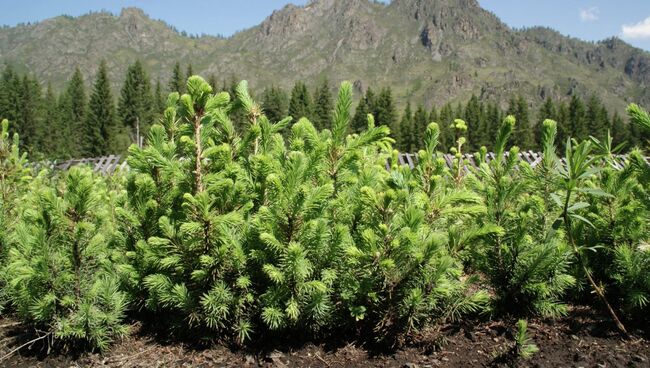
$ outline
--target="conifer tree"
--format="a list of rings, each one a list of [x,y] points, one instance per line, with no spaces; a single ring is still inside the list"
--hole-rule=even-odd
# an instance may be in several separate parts
[[[286,92],[280,87],[272,86],[264,90],[262,96],[262,107],[266,116],[267,116],[270,121],[274,122],[278,122],[288,115],[289,98]]]
[[[291,94],[289,105],[289,115],[295,119],[299,119],[303,117],[310,119],[312,118],[313,110],[313,106],[311,97],[304,82],[298,80],[294,85]]]
[[[459,101],[453,111],[454,112],[453,117],[454,115],[454,119],[464,119],[465,117],[465,110],[463,104]]]
[[[208,78],[208,82],[213,89],[214,90],[216,91],[219,87],[216,75],[213,73],[211,73]]]
[[[68,157],[80,157],[83,142],[85,138],[84,133],[85,132],[84,125],[88,106],[83,77],[78,67],[77,67],[72,77],[60,99],[61,117],[63,123],[62,138],[60,142],[63,143],[62,154]]]
[[[393,136],[396,141],[396,146],[404,152],[412,152],[412,142],[413,120],[413,114],[411,108],[411,103],[412,102],[408,101],[400,121],[399,128],[397,131],[391,131]]]
[[[586,121],[586,113],[584,104],[581,98],[575,95],[572,97],[568,107],[568,136],[573,138],[579,141],[587,138],[589,133],[587,130]]]
[[[487,146],[491,150],[493,150],[494,141],[500,126],[503,119],[502,112],[498,105],[494,102],[490,102],[486,109],[485,125],[486,127],[485,131],[486,133],[485,138],[488,142]]]
[[[210,85],[200,77],[192,76],[187,83],[187,94],[171,93],[162,122],[151,127],[147,147],[131,146],[129,162],[131,170],[127,186],[129,200],[124,210],[118,213],[126,238],[126,250],[133,253],[130,271],[126,273],[127,285],[148,310],[166,312],[170,321],[189,327],[205,327],[235,335],[240,342],[248,340],[252,332],[250,278],[245,272],[247,260],[243,247],[246,214],[251,207],[250,185],[241,165],[233,160],[239,147],[248,150],[255,138],[250,135],[238,146],[233,122],[226,113],[231,98],[227,92],[213,94]],[[258,105],[252,104],[244,85],[236,89],[252,125],[257,125],[260,111]]]
[[[127,328],[122,322],[128,301],[125,293],[119,291],[119,281],[115,272],[118,263],[112,251],[116,235],[111,222],[112,205],[106,200],[109,196],[101,178],[94,178],[89,169],[72,168],[63,178],[61,188],[50,187],[45,174],[31,184],[30,191],[35,194],[22,203],[21,215],[12,236],[7,263],[3,270],[2,277],[7,283],[7,294],[18,315],[25,322],[55,339],[74,344],[82,342],[93,348],[106,349],[111,341],[126,334]]]
[[[607,134],[609,128],[608,113],[598,98],[593,94],[589,99],[587,103],[585,115],[586,135],[595,137],[600,140],[604,140]]]
[[[613,142],[614,146],[618,146],[622,144],[626,144],[627,148],[632,148],[631,142],[630,131],[629,127],[623,120],[620,115],[615,111],[611,119],[611,130],[613,137]]]
[[[150,81],[140,61],[136,60],[134,64],[130,65],[126,73],[126,78],[122,88],[118,106],[118,116],[122,123],[123,127],[127,129],[128,134],[132,137],[132,141],[137,143],[146,132],[153,121],[154,103],[151,91]]]
[[[117,131],[114,100],[111,92],[107,69],[105,61],[101,61],[90,97],[88,113],[84,127],[84,133],[83,150],[79,153],[86,157],[95,157],[105,155],[111,153]]]
[[[17,122],[16,120],[17,130],[21,137],[21,144],[30,150],[34,150],[38,149],[39,143],[37,139],[37,132],[43,129],[39,115],[40,110],[42,94],[40,86],[37,81],[32,79],[24,74],[21,81],[20,89]]]
[[[361,132],[367,128],[367,118],[368,114],[372,113],[373,106],[375,105],[375,97],[374,93],[369,86],[364,96],[360,99],[354,114],[351,125],[351,132],[356,133]],[[392,131],[397,135],[401,134],[399,128],[397,131]]]
[[[180,63],[177,61],[174,65],[171,78],[169,82],[169,90],[172,92],[176,92],[180,94],[184,92],[185,79],[181,71],[180,67]]]
[[[392,95],[392,91],[390,87],[384,87],[375,100],[370,110],[374,117],[377,125],[389,127],[392,130],[399,131],[399,121],[397,120],[397,116]]]
[[[313,123],[315,128],[319,130],[325,129],[329,129],[331,124],[333,106],[330,88],[329,81],[325,78],[314,94],[314,100]]]
[[[593,226],[592,222],[585,218],[583,210],[590,206],[582,200],[608,195],[600,188],[594,186],[593,181],[597,180],[596,175],[602,171],[601,167],[595,163],[599,158],[593,154],[593,142],[587,140],[579,142],[575,140],[567,140],[564,159],[567,167],[556,165],[560,192],[555,195],[558,205],[561,209],[560,218],[566,231],[566,241],[572,249],[579,267],[580,276],[586,279],[592,291],[604,306],[617,327],[624,335],[628,334],[616,311],[609,301],[602,283],[594,277],[593,266],[589,260],[587,250],[598,251],[594,247],[590,247],[586,238],[587,233],[584,226]]]
[[[154,101],[155,119],[158,120],[163,113],[166,107],[166,100],[163,94],[162,87],[159,78],[156,83],[154,94]]]
[[[21,209],[16,205],[20,202],[18,200],[28,189],[28,184],[31,179],[29,170],[27,164],[26,154],[20,151],[19,142],[19,135],[16,133],[10,136],[9,129],[9,122],[5,119],[0,122],[0,267],[5,264],[9,246],[9,239],[15,228]],[[7,301],[5,280],[0,276],[0,314],[1,314]]]
[[[530,123],[530,119],[528,109],[528,102],[520,95],[515,98],[511,98],[508,109],[507,114],[515,117],[518,123],[513,133],[514,139],[513,143],[525,150],[528,150],[534,148],[534,133],[533,128]]]
[[[364,182],[347,188],[346,193],[341,199],[345,203],[352,221],[348,228],[353,229],[352,239],[342,238],[343,252],[347,255],[338,273],[342,300],[355,320],[353,325],[365,333],[372,333],[376,340],[382,341],[391,340],[397,332],[414,332],[424,325],[436,321],[457,319],[465,313],[478,311],[486,297],[484,293],[473,294],[465,292],[465,286],[455,276],[458,265],[449,257],[443,235],[427,223],[427,200],[417,184],[432,179],[427,168],[433,157],[438,137],[437,129],[427,129],[426,152],[421,152],[419,164],[423,165],[422,171],[412,172],[408,166],[393,165],[389,174],[380,162],[363,166],[364,176],[372,176]]]
[[[468,146],[470,150],[474,151],[478,150],[481,146],[488,144],[486,137],[487,133],[486,131],[485,114],[484,108],[476,95],[472,95],[465,108],[463,116],[468,125],[468,138],[469,142]]]
[[[62,143],[60,133],[62,129],[62,124],[57,98],[50,83],[48,84],[43,101],[43,129],[38,134],[38,139],[40,143],[42,152],[46,154],[49,158],[56,157],[59,153],[59,147]]]
[[[431,122],[435,122],[439,121],[439,113],[435,105],[434,104],[429,112],[429,119]]]
[[[19,145],[19,135],[16,133],[10,136],[9,127],[9,121],[5,119],[1,121],[0,128],[0,203],[0,263],[3,262],[7,252],[7,242],[6,238],[13,228],[16,220],[18,209],[15,205],[16,201],[25,190],[30,177],[30,173],[27,167],[27,158],[26,154],[21,152]]]
[[[10,65],[6,65],[2,75],[0,94],[0,119],[7,119],[10,121],[18,121],[19,113],[18,109],[20,105],[21,81],[18,75]],[[9,127],[15,132],[16,127]]]
[[[193,70],[192,64],[190,62],[187,67],[185,76],[185,80],[189,79],[190,77],[194,75]]]
[[[455,117],[452,105],[448,103],[441,108],[439,117],[440,127],[440,136],[439,141],[440,147],[442,152],[448,152],[454,145],[455,138],[454,134],[453,123]]]
[[[413,116],[412,124],[411,141],[411,148],[409,152],[416,153],[421,149],[423,144],[426,130],[430,119],[429,118],[428,113],[422,104],[419,104]]]
[[[569,108],[563,100],[558,106],[557,115],[557,135],[556,144],[559,150],[563,150],[565,146],[567,139],[571,137],[572,131],[572,125],[570,119]]]
[[[483,239],[482,246],[475,248],[472,256],[475,266],[487,274],[496,293],[496,310],[507,313],[530,313],[555,317],[567,313],[566,306],[558,299],[576,281],[570,274],[571,254],[570,248],[553,228],[553,221],[546,221],[545,212],[535,207],[551,200],[552,187],[546,191],[535,188],[536,183],[526,179],[526,174],[530,169],[527,164],[519,159],[519,149],[513,146],[505,156],[507,141],[515,130],[515,118],[511,115],[506,117],[497,135],[494,151],[495,158],[488,163],[482,156],[480,167],[476,172],[476,180],[470,180],[475,191],[483,196],[487,209],[487,215],[480,219],[481,229],[491,230]],[[554,151],[553,142],[556,133],[555,122],[545,123],[544,147],[553,151],[544,157],[550,157]],[[549,158],[536,169],[543,171],[554,170],[547,165],[555,165],[556,160]]]

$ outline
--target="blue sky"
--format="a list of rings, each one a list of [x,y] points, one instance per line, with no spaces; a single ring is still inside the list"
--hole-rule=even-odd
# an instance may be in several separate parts
[[[9,25],[36,21],[63,14],[80,15],[93,10],[107,10],[118,14],[121,7],[132,6],[140,7],[153,18],[161,19],[181,30],[196,34],[221,34],[226,36],[259,23],[275,9],[279,9],[287,3],[304,4],[308,0],[244,0],[238,1],[216,0],[83,0],[0,0],[3,10],[0,14],[0,24]],[[494,13],[510,26],[518,28],[539,25],[551,27],[565,34],[588,40],[594,41],[617,35],[635,46],[650,50],[650,0],[479,0],[481,5]]]

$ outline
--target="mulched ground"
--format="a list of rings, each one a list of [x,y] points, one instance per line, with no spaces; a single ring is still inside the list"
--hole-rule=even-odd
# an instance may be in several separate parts
[[[117,343],[105,354],[85,353],[75,356],[58,353],[45,354],[43,343],[25,347],[4,361],[0,361],[0,366],[13,367],[236,367],[403,367],[411,368],[440,367],[589,367],[599,368],[620,367],[650,367],[650,342],[641,336],[641,331],[633,331],[636,337],[626,340],[617,335],[609,324],[586,308],[573,308],[569,316],[556,321],[540,320],[529,321],[529,333],[540,351],[528,360],[517,359],[508,354],[513,344],[512,335],[515,321],[501,322],[487,322],[446,326],[440,330],[424,332],[404,348],[389,352],[363,348],[363,344],[351,341],[343,342],[338,341],[287,348],[276,347],[247,350],[234,350],[218,345],[201,348],[194,344],[167,341],[144,331],[139,325],[134,325],[131,337]],[[9,318],[0,319],[0,357],[27,341],[16,322]]]

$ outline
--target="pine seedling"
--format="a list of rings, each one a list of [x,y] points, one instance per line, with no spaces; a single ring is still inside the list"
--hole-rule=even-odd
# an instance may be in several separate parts
[[[353,241],[344,245],[345,262],[340,273],[341,296],[354,321],[349,321],[358,328],[372,330],[377,340],[386,342],[399,337],[404,333],[412,333],[433,322],[456,319],[468,313],[475,313],[483,309],[487,296],[483,293],[467,293],[467,284],[460,281],[460,264],[447,253],[446,229],[441,231],[427,222],[430,205],[429,198],[437,198],[438,192],[445,193],[444,182],[436,178],[443,166],[433,155],[436,146],[437,132],[436,125],[430,125],[425,143],[426,149],[419,154],[421,159],[414,171],[404,165],[392,167],[390,173],[369,170],[363,185],[352,187],[350,191],[358,194],[349,197],[353,202],[358,200],[359,215],[354,217],[350,227]],[[442,218],[453,217],[450,211],[442,214]]]
[[[487,215],[479,220],[480,226],[493,230],[477,238],[482,240],[472,250],[472,264],[487,275],[496,293],[495,303],[498,311],[502,313],[533,314],[555,317],[566,313],[566,306],[558,300],[562,295],[576,281],[569,273],[571,252],[558,233],[548,226],[544,226],[543,213],[538,197],[528,194],[534,186],[529,173],[532,169],[519,159],[519,149],[513,146],[505,156],[507,142],[515,126],[515,119],[509,115],[504,121],[497,136],[494,159],[489,162],[482,162],[470,181],[471,186],[483,197],[487,208]]]
[[[9,122],[5,119],[0,124],[0,233],[0,263],[6,254],[7,247],[5,238],[14,226],[14,222],[17,217],[15,211],[17,207],[15,202],[24,190],[31,177],[26,154],[21,152],[19,148],[19,138],[17,132],[10,138],[9,129]]]
[[[227,93],[213,94],[210,86],[199,76],[191,76],[187,83],[187,93],[181,96],[172,92],[162,121],[151,128],[147,146],[143,148],[132,147],[129,161],[132,171],[127,183],[127,200],[124,211],[120,214],[126,237],[126,250],[131,264],[124,277],[140,304],[151,310],[170,313],[172,323],[192,328],[206,328],[232,336],[239,342],[249,339],[253,331],[249,308],[253,300],[250,277],[246,274],[247,256],[244,250],[244,238],[248,213],[253,204],[249,177],[243,167],[234,160],[240,139],[227,115],[230,99]],[[248,100],[244,84],[238,88],[239,97],[248,109],[257,106]],[[253,120],[261,117],[252,113],[248,116]],[[251,126],[258,127],[259,121],[251,121]]]
[[[27,158],[26,154],[21,152],[19,148],[19,137],[17,133],[10,137],[9,130],[9,123],[6,119],[1,121],[0,126],[0,266],[3,266],[7,255],[9,243],[8,238],[15,227],[18,217],[19,210],[18,201],[27,188],[27,185],[31,179],[31,172],[28,166]],[[0,314],[2,314],[6,301],[6,296],[2,280],[0,280]]]
[[[533,355],[539,351],[539,349],[532,341],[528,334],[528,325],[526,320],[518,320],[516,326],[515,341],[515,345],[514,349],[518,357],[525,359],[530,359]]]
[[[100,350],[106,349],[110,342],[125,335],[128,329],[122,322],[128,301],[126,294],[119,290],[119,281],[116,275],[117,260],[113,258],[116,235],[110,221],[111,204],[104,201],[107,196],[106,189],[102,178],[94,178],[89,169],[73,168],[63,176],[59,190],[47,187],[51,184],[43,174],[30,185],[30,195],[26,197],[22,214],[11,238],[11,247],[3,274],[10,300],[23,322],[54,336],[55,340],[60,340],[67,344],[80,341]]]
[[[605,306],[620,332],[628,336],[627,331],[606,296],[603,287],[594,279],[587,260],[583,253],[588,249],[595,250],[595,248],[586,246],[578,243],[579,233],[584,226],[574,226],[574,219],[578,224],[593,227],[592,223],[578,212],[589,205],[583,202],[577,202],[573,201],[573,194],[582,193],[589,196],[610,196],[601,189],[587,186],[587,181],[601,170],[593,164],[596,159],[592,154],[592,142],[588,141],[577,143],[567,139],[565,159],[566,166],[558,166],[560,180],[564,194],[563,201],[559,196],[555,197],[562,210],[562,219],[566,230],[567,240],[572,248],[585,276],[594,292]]]

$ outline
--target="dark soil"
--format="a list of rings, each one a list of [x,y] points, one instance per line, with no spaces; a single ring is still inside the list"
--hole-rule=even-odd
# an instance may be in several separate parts
[[[542,320],[529,320],[529,334],[540,351],[527,361],[512,354],[514,321],[451,325],[421,333],[403,348],[392,351],[376,351],[354,341],[331,341],[288,348],[278,347],[234,350],[221,345],[169,341],[147,332],[137,324],[133,326],[131,336],[115,344],[104,354],[47,352],[47,344],[43,340],[28,346],[0,362],[0,366],[15,367],[218,367],[226,366],[239,367],[348,367],[352,366],[375,367],[527,367],[593,367],[598,368],[621,367],[650,367],[650,342],[640,336],[640,331],[635,331],[637,336],[627,340],[620,337],[609,323],[586,308],[574,308],[568,317],[556,321]],[[24,335],[24,331],[10,318],[0,319],[0,357],[35,337]]]

